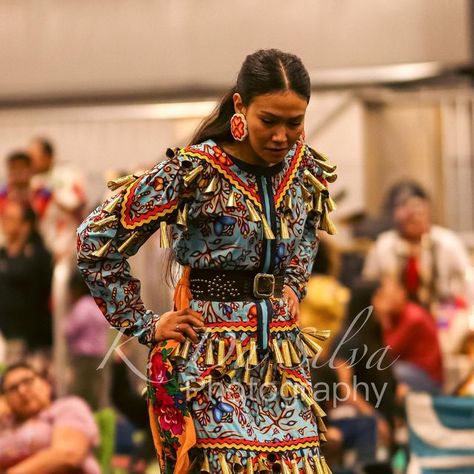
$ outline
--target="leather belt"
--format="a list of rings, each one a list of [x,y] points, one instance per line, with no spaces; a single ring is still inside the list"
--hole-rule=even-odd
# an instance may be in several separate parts
[[[277,275],[245,271],[229,271],[205,269],[192,269],[190,276],[190,289],[194,298],[203,300],[216,301],[235,301],[251,299],[263,299],[273,297],[279,298],[282,297],[284,278],[282,275]]]

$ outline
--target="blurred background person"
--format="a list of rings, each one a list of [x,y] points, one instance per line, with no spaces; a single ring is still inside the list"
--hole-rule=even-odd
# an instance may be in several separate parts
[[[372,299],[375,317],[381,326],[385,344],[390,348],[394,361],[393,370],[398,383],[406,385],[410,390],[427,392],[433,394],[440,394],[443,380],[443,372],[442,359],[436,324],[432,316],[421,306],[408,300],[406,291],[398,281],[386,277],[376,291]]]
[[[46,245],[51,251],[56,260],[64,256],[72,256],[74,251],[75,231],[81,220],[86,201],[84,187],[76,171],[63,165],[57,165],[55,157],[55,151],[52,142],[45,138],[39,137],[32,140],[29,145],[28,150],[33,166],[34,176],[32,185],[33,189],[46,188],[52,193],[51,202],[46,212],[40,229]]]
[[[105,380],[102,370],[97,370],[108,348],[108,330],[109,326],[90,293],[80,273],[76,270],[71,275],[69,282],[70,293],[72,305],[71,309],[65,320],[65,332],[69,354],[71,358],[72,380],[70,392],[81,397],[96,411],[99,407],[99,403],[104,401],[104,386]]]
[[[364,265],[363,274],[365,278],[374,280],[389,276],[397,279],[405,288],[410,299],[430,309],[435,316],[437,313],[437,308],[440,304],[453,303],[463,308],[467,303],[467,287],[466,276],[469,265],[469,259],[464,245],[454,232],[432,223],[431,205],[428,196],[423,191],[408,187],[405,191],[399,190],[394,206],[393,217],[395,228],[381,234],[368,254]]]
[[[26,474],[53,473],[76,474],[100,474],[100,469],[93,455],[93,449],[99,444],[98,431],[92,413],[86,404],[79,397],[69,397],[53,400],[51,384],[31,367],[25,364],[17,364],[7,368],[1,380],[2,397],[0,401],[0,470],[6,474]]]
[[[15,201],[9,201],[5,205],[1,223],[5,240],[4,244],[0,249],[0,328],[7,340],[21,340],[25,343],[27,351],[32,351],[42,348],[50,348],[52,340],[52,324],[50,306],[52,267],[51,256],[44,246],[36,225],[36,216],[31,207]]]

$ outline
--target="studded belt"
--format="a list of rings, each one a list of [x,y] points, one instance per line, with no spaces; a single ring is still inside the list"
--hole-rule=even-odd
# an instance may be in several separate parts
[[[280,298],[282,294],[284,282],[284,276],[278,275],[245,271],[230,271],[214,270],[192,269],[190,276],[190,289],[194,298],[203,300],[216,301],[238,301],[252,299],[264,299],[272,297]]]

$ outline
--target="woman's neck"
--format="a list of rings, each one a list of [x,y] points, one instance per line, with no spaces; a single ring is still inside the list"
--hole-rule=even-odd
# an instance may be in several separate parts
[[[260,158],[254,151],[251,147],[247,140],[243,142],[225,143],[222,147],[225,152],[246,163],[263,167],[269,167],[269,164]]]

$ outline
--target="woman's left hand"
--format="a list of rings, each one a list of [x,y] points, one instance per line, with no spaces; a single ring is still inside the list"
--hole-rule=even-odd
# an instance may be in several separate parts
[[[299,301],[297,296],[291,287],[284,285],[283,292],[283,297],[287,300],[290,314],[298,323],[300,315],[299,306]]]

